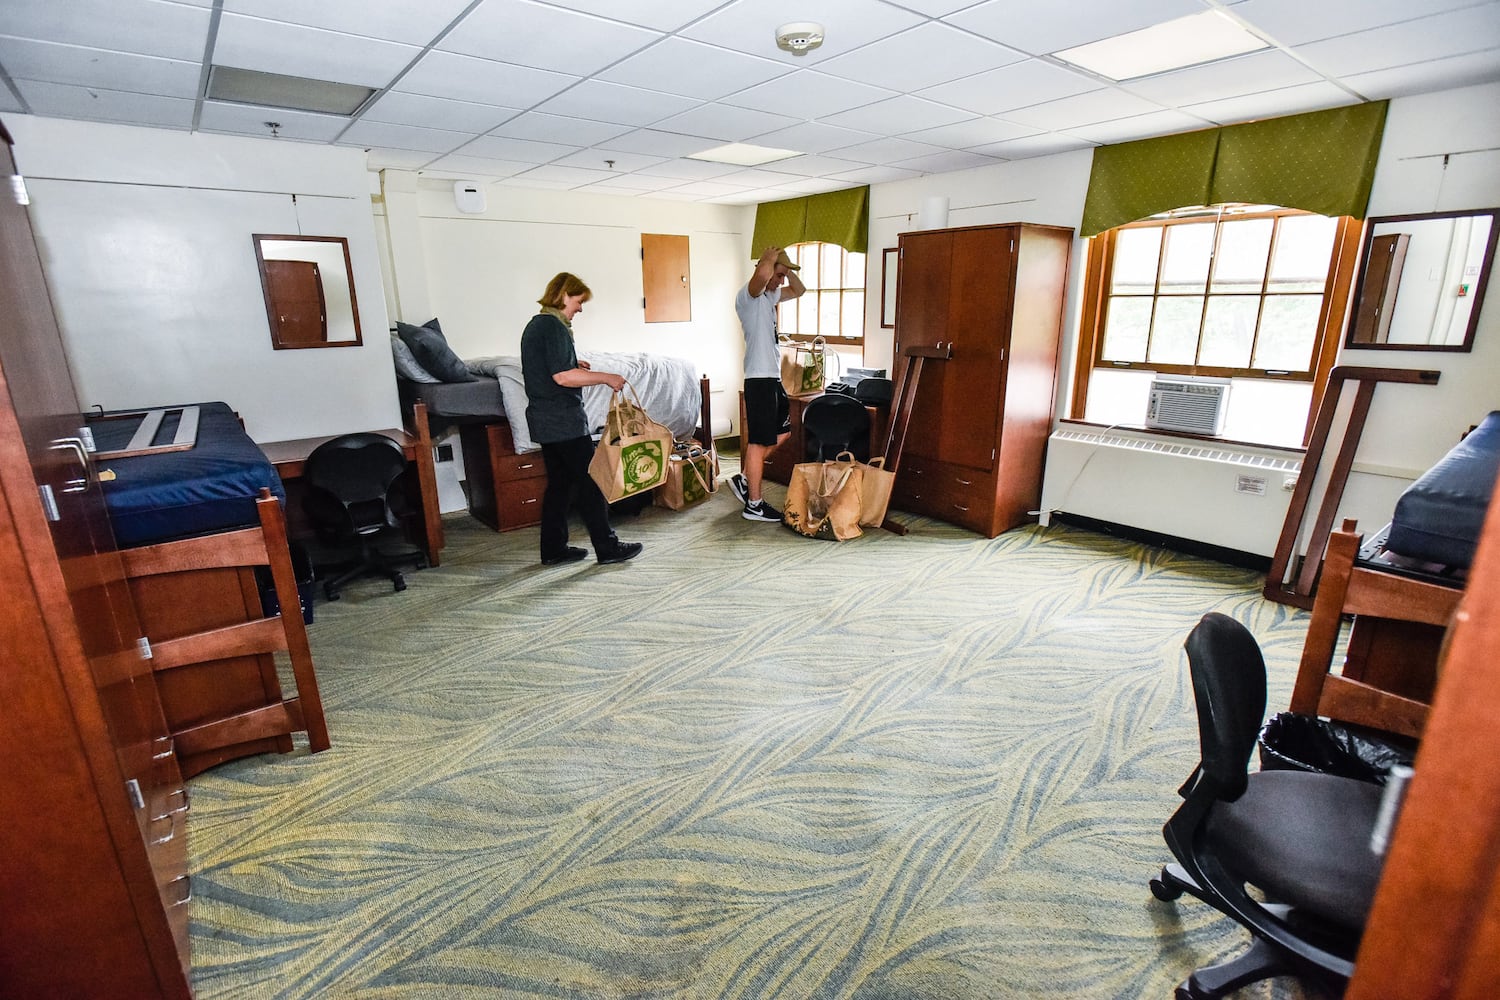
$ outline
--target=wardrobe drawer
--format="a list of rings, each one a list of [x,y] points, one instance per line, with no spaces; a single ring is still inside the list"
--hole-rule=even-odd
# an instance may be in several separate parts
[[[994,504],[993,485],[989,476],[965,468],[914,456],[911,460],[903,459],[893,494],[893,503],[900,507],[987,534]]]

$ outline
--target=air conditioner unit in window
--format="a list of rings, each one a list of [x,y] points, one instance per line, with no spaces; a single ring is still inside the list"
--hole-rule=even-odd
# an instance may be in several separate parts
[[[1193,377],[1175,377],[1161,376],[1154,379],[1151,385],[1146,420],[1146,427],[1210,435],[1219,435],[1224,425],[1230,383],[1228,379]]]

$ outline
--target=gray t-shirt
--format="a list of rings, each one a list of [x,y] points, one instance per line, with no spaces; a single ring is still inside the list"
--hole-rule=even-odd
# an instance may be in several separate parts
[[[776,307],[780,300],[783,289],[763,291],[759,297],[751,297],[747,284],[741,286],[735,297],[735,309],[741,323],[745,339],[744,378],[780,378],[780,356],[776,335]]]

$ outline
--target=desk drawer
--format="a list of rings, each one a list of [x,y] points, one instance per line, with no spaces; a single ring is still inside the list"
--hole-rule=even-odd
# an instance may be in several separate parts
[[[524,454],[492,454],[493,471],[496,480],[501,482],[546,476],[545,466],[541,452],[537,451]]]
[[[543,476],[497,483],[497,500],[498,530],[504,531],[539,523],[541,519],[542,498],[547,485],[547,479]]]

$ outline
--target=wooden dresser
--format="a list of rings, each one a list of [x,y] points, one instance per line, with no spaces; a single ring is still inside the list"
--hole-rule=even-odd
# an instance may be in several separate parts
[[[459,430],[469,491],[469,511],[475,517],[498,532],[540,523],[542,497],[548,483],[541,451],[517,455],[508,422],[500,421],[484,424],[466,424]]]
[[[0,327],[0,572],[7,583],[0,619],[8,661],[0,674],[0,737],[8,751],[0,783],[6,814],[0,847],[0,994],[17,997],[190,997],[185,790],[150,669],[137,643],[142,636],[91,459],[80,440],[81,415],[27,215],[14,184],[0,200],[0,297],[8,321]],[[16,175],[8,136],[0,126],[9,175]]]
[[[1053,414],[1061,327],[1073,230],[1020,223],[901,233],[896,332],[897,386],[907,347],[946,347],[948,359],[925,361],[892,496],[892,506],[966,527],[990,537],[1029,520],[1039,505],[1045,450]]]

